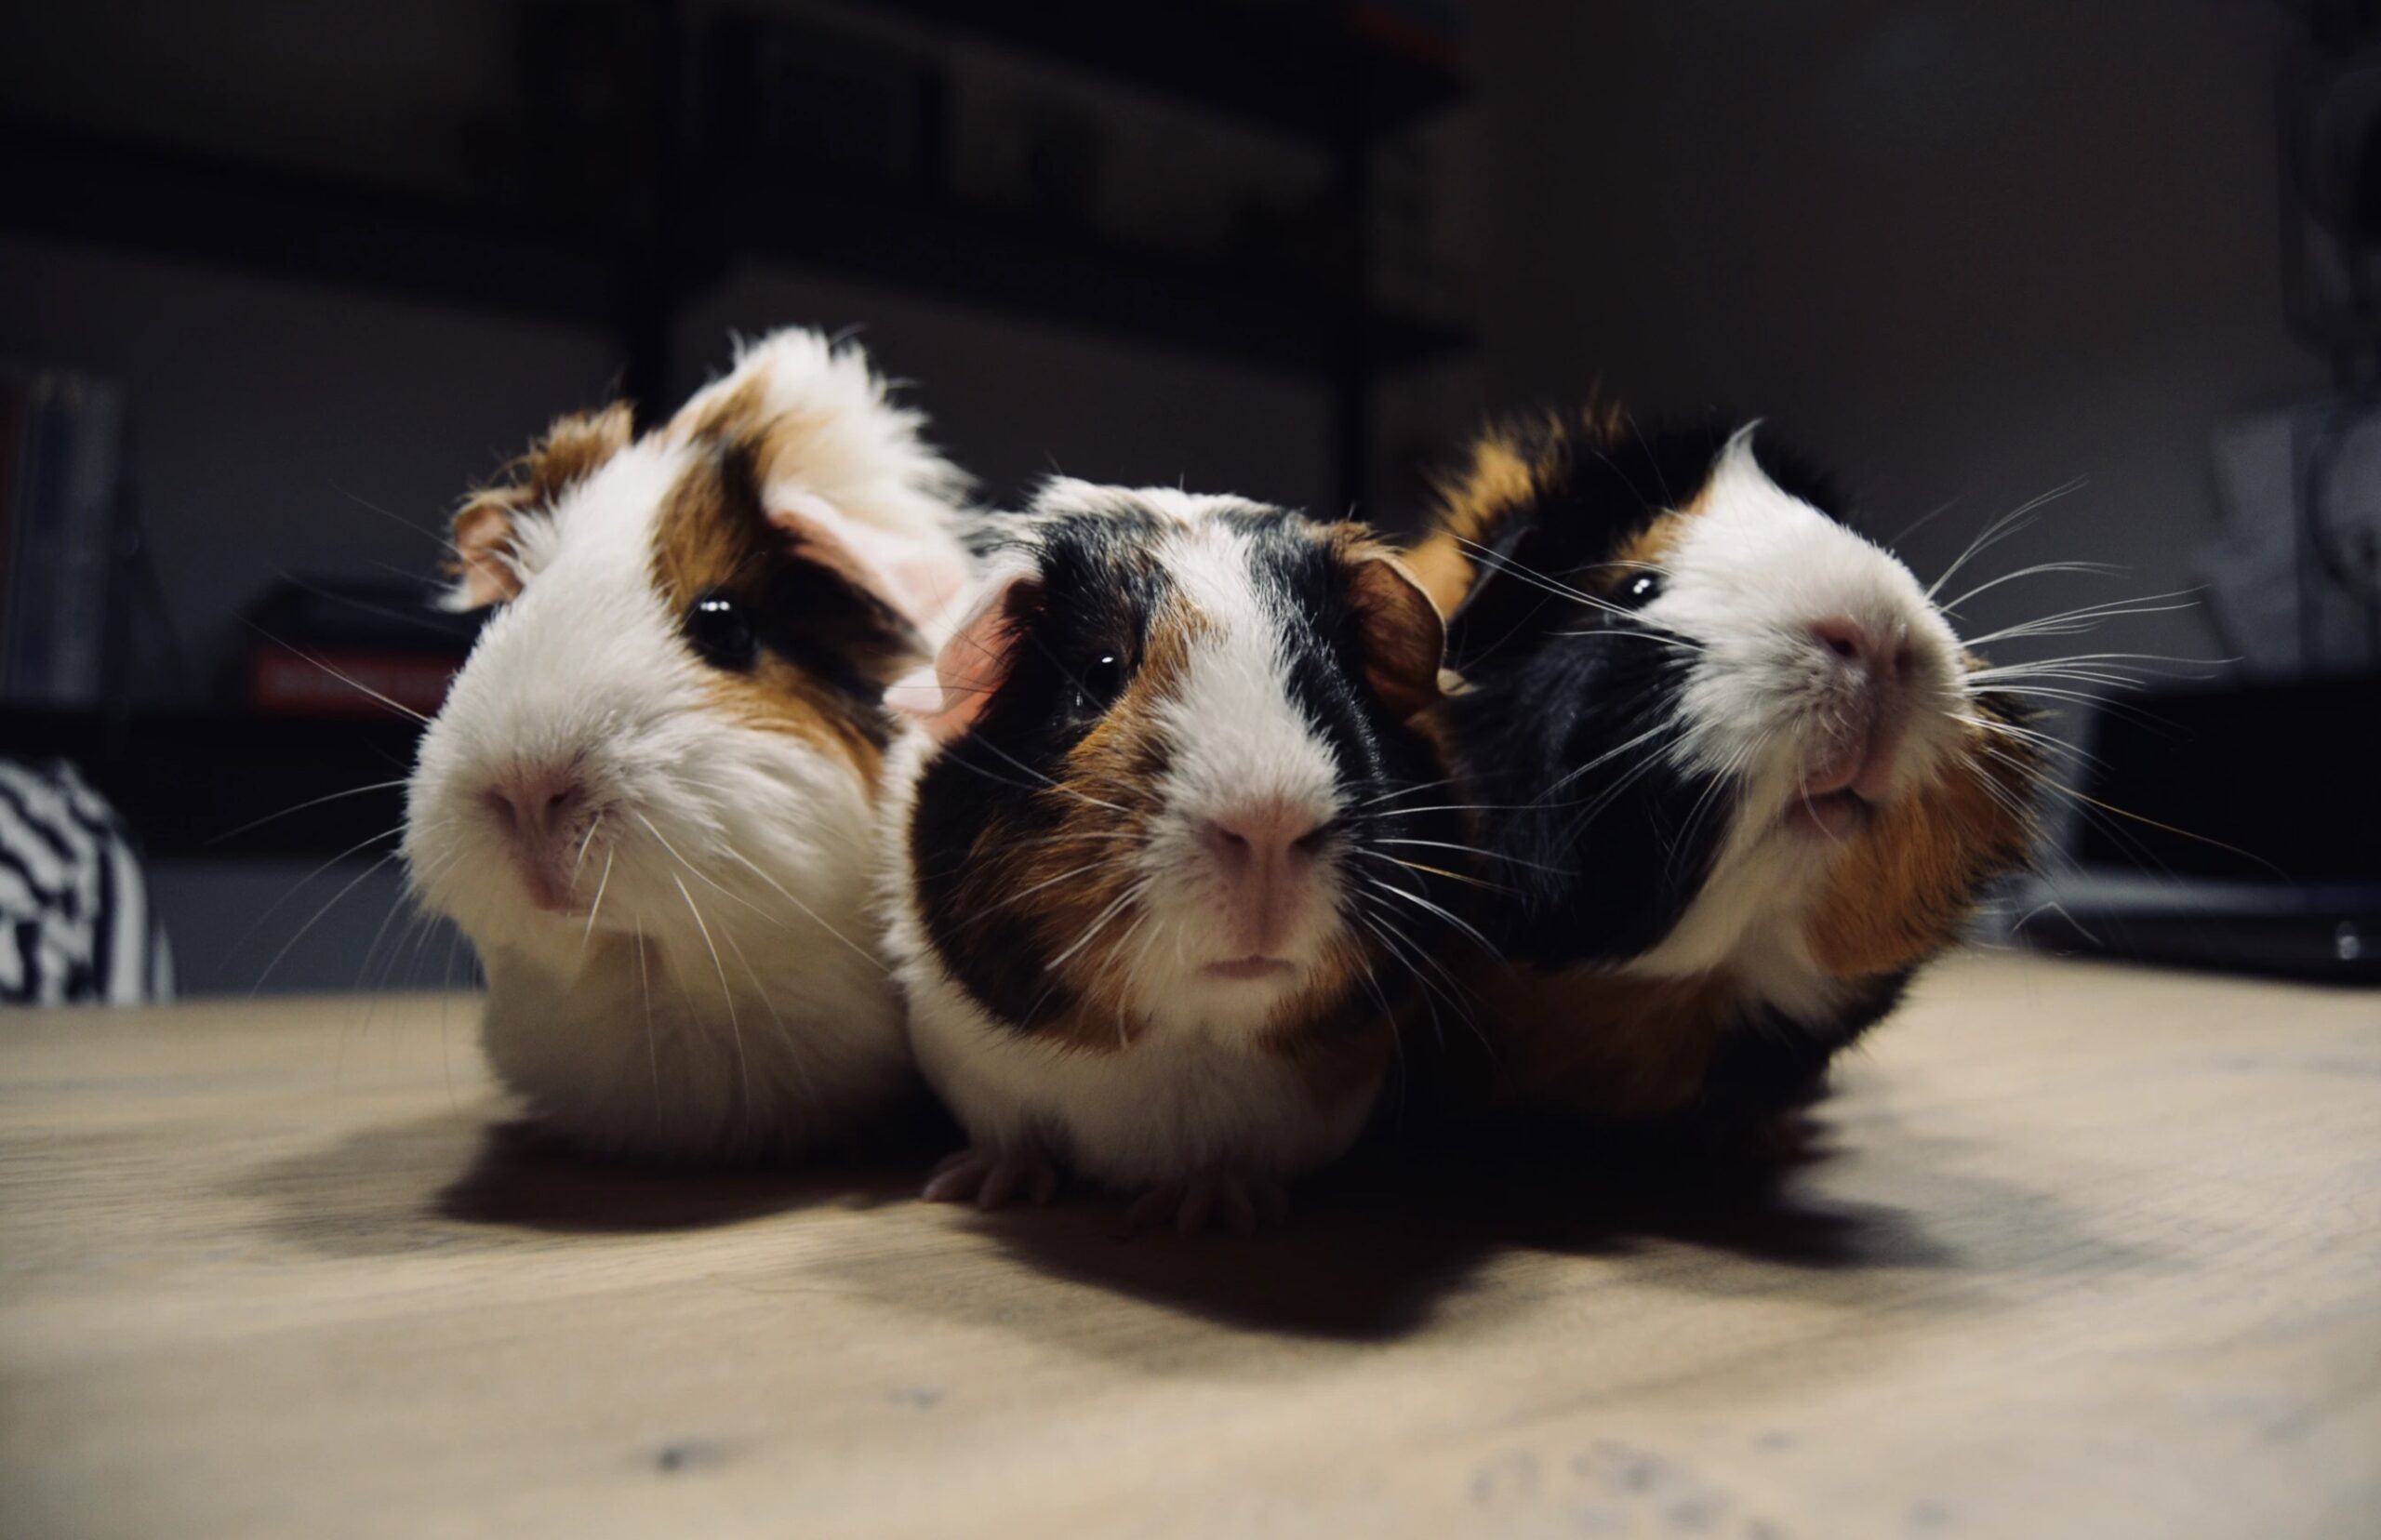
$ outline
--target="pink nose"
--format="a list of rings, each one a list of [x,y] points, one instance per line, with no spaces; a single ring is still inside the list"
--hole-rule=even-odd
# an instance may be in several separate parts
[[[1842,665],[1864,668],[1878,681],[1909,671],[1913,653],[1906,637],[1845,616],[1829,616],[1810,623],[1809,633],[1816,644]]]
[[[1310,856],[1323,825],[1309,810],[1276,800],[1233,808],[1202,822],[1201,837],[1228,871]]]
[[[1848,688],[1834,726],[1838,737],[1805,778],[1805,798],[1848,790],[1869,802],[1881,801],[1891,790],[1905,724],[1914,655],[1910,640],[1897,628],[1889,631],[1846,616],[1822,617],[1809,625],[1810,635],[1840,670],[1838,677]]]
[[[1305,875],[1316,857],[1325,822],[1309,806],[1276,799],[1238,805],[1203,820],[1197,832],[1224,883],[1234,946],[1247,955],[1271,955],[1287,937],[1305,885]]]
[[[530,771],[519,772],[490,786],[484,794],[486,804],[506,829],[532,846],[549,843],[567,830],[587,802],[587,791],[572,771]]]

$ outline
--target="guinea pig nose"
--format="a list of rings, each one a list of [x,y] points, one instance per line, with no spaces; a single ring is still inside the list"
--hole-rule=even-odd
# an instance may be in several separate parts
[[[486,802],[500,822],[512,831],[529,838],[549,836],[565,826],[586,801],[587,791],[575,776],[567,773],[532,773],[492,784],[485,793]]]
[[[1234,806],[1204,820],[1199,827],[1202,840],[1230,869],[1270,862],[1296,854],[1310,854],[1314,835],[1324,828],[1325,820],[1317,818],[1309,808],[1276,800]]]
[[[1913,656],[1908,639],[1846,616],[1831,616],[1811,622],[1808,633],[1819,647],[1842,664],[1863,667],[1881,677],[1889,672],[1906,671]]]

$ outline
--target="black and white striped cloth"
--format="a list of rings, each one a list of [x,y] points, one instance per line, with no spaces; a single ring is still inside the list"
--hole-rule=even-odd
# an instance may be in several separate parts
[[[171,956],[161,926],[151,909],[140,860],[113,808],[64,763],[38,766],[0,760],[0,1003],[47,1005],[75,1003],[132,1004],[173,997]]]

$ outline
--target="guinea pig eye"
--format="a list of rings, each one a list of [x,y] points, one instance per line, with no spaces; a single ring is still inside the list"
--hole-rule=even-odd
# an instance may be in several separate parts
[[[739,671],[750,668],[757,657],[758,642],[743,607],[735,598],[713,589],[698,595],[686,610],[682,627],[691,646],[704,661],[721,670]]]
[[[1659,596],[1663,587],[1660,576],[1651,573],[1642,573],[1630,578],[1623,585],[1622,595],[1627,602],[1637,604],[1645,604]]]
[[[1078,672],[1075,703],[1080,713],[1089,714],[1103,710],[1121,693],[1124,680],[1124,670],[1122,659],[1115,654],[1101,654],[1089,660]]]

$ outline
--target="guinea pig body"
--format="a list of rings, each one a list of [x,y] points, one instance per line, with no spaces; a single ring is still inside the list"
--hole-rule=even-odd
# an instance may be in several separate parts
[[[863,355],[793,330],[755,344],[662,430],[632,442],[625,408],[563,422],[521,462],[515,481],[472,498],[456,519],[456,605],[499,604],[423,741],[409,789],[406,851],[417,894],[472,937],[489,981],[483,1036],[493,1068],[540,1120],[591,1151],[667,1160],[737,1160],[843,1137],[913,1084],[898,1009],[872,927],[873,829],[884,756],[895,735],[883,690],[925,655],[918,626],[964,578],[960,474],[919,441],[920,419],[890,404]]]
[[[1434,874],[1403,856],[1408,845],[1447,838],[1443,811],[1402,811],[1401,795],[1441,779],[1435,752],[1408,721],[1434,695],[1443,641],[1438,617],[1399,564],[1361,532],[1241,500],[1054,482],[1021,517],[915,704],[924,726],[897,753],[889,841],[891,944],[911,1000],[911,1029],[920,1063],[974,1141],[929,1184],[928,1197],[999,1204],[1022,1186],[1046,1197],[1058,1162],[1102,1184],[1149,1194],[1136,1211],[1195,1228],[1211,1213],[1251,1223],[1278,1182],[1336,1156],[1358,1133],[1393,1048],[1387,1011],[1404,982],[1403,950],[1447,914]]]
[[[1741,431],[1708,427],[1644,432],[1603,412],[1488,436],[1447,493],[1436,530],[1413,553],[1416,571],[1454,618],[1449,660],[1466,684],[1439,717],[1501,896],[1483,922],[1503,961],[1474,979],[1490,1050],[1457,1099],[1544,1106],[1628,1122],[1695,1113],[1757,1116],[1809,1097],[1833,1055],[1892,1009],[1913,969],[1952,942],[1986,883],[2026,860],[2039,767],[2030,735],[2007,698],[1979,682],[1949,621],[1902,564],[1842,524],[1825,481]]]

